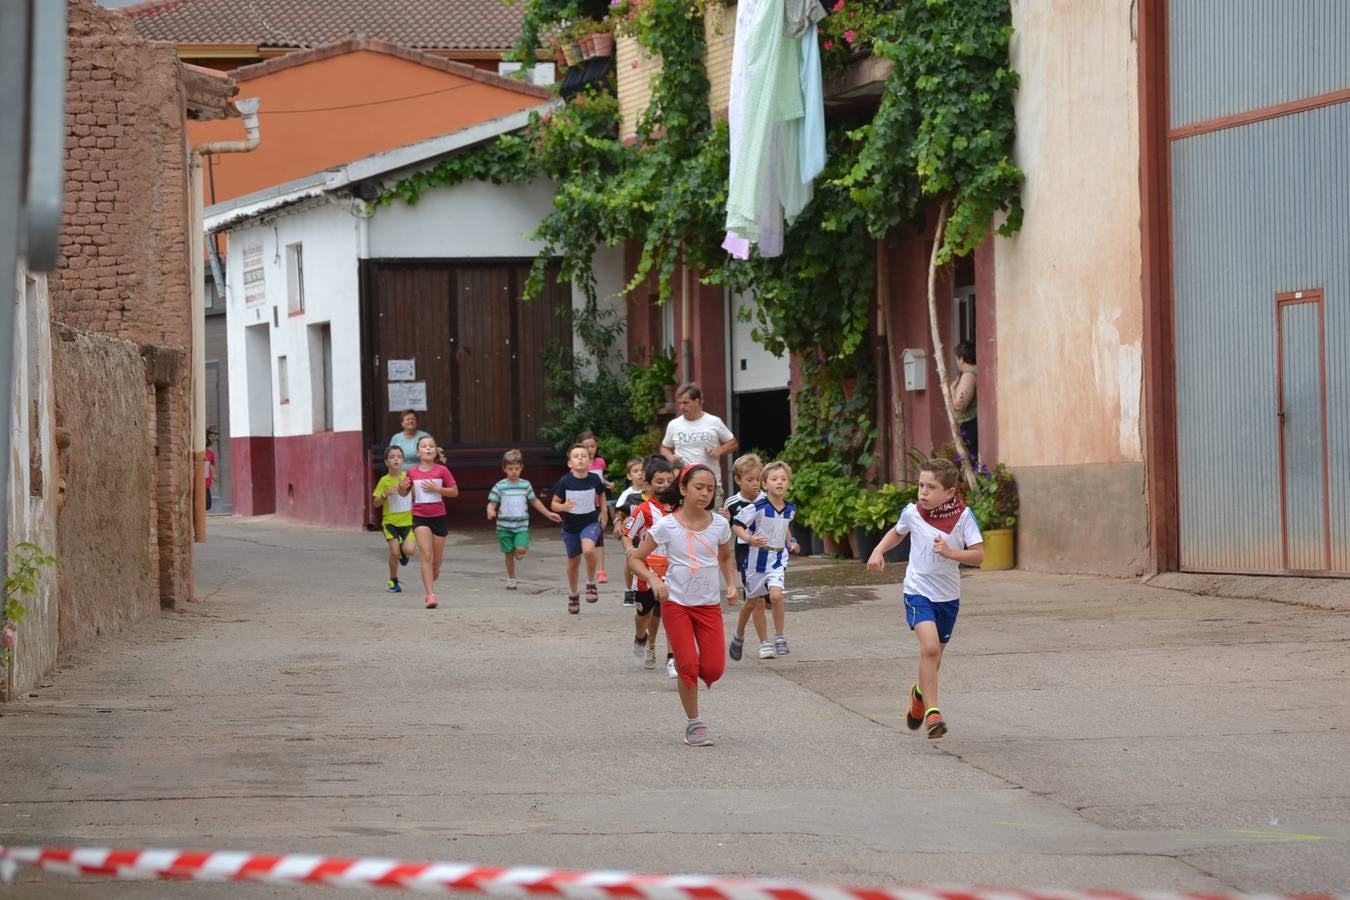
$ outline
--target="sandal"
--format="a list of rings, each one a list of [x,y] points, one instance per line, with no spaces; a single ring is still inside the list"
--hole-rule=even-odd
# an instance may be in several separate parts
[[[585,587],[586,602],[593,603],[597,602],[599,598],[597,585],[594,583],[588,583]]]
[[[580,608],[580,603],[579,596],[575,594],[568,595],[568,603],[567,607],[569,613],[574,615],[579,614]]]

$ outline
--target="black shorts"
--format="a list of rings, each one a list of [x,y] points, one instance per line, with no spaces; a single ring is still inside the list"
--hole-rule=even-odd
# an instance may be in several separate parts
[[[386,540],[398,542],[400,544],[405,543],[412,531],[413,526],[403,526],[390,523],[383,523],[382,528]]]
[[[660,604],[656,599],[652,591],[650,589],[642,591],[637,591],[635,595],[636,615],[641,616],[652,614],[660,615]]]
[[[734,545],[734,551],[736,567],[740,577],[742,589],[746,589],[746,566],[747,568],[750,545],[745,543],[736,542]]]
[[[434,536],[443,537],[448,536],[448,515],[440,515],[442,516],[429,517],[413,516],[413,525],[414,529],[424,527],[429,528]]]

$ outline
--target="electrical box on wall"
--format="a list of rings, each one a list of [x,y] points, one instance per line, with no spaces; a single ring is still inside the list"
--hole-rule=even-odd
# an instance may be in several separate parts
[[[908,391],[921,391],[926,389],[926,365],[927,355],[925,350],[918,348],[905,348],[902,353],[904,378],[904,388]]]

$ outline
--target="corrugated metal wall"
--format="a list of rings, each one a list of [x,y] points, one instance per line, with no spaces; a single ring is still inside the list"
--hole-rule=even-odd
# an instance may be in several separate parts
[[[1170,116],[1172,128],[1337,90],[1350,85],[1350,55],[1345,49],[1350,36],[1350,3],[1345,0],[1170,0]]]
[[[1281,548],[1276,294],[1283,292],[1324,288],[1330,478],[1332,571],[1350,573],[1350,104],[1342,104],[1175,141],[1172,145],[1172,179],[1181,556],[1184,569],[1241,572],[1287,572]],[[1289,362],[1301,378],[1313,377],[1318,357],[1297,351]],[[1321,517],[1321,504],[1295,509],[1301,515]],[[1285,8],[1283,4],[1243,0],[1243,5]],[[1178,10],[1204,5],[1178,1]],[[1223,28],[1216,15],[1205,24]]]

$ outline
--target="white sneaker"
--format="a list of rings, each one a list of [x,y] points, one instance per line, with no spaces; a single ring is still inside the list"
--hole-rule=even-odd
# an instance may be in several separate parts
[[[506,590],[517,590],[518,583],[516,579],[508,579],[506,583]]]
[[[632,657],[635,664],[639,666],[643,665],[646,655],[646,641],[640,641],[634,640],[632,650]]]
[[[760,659],[774,659],[776,655],[773,643],[769,641],[765,641],[761,643],[758,655]]]
[[[673,658],[668,658],[666,665],[666,674],[668,678],[673,679],[678,677],[675,661]]]

